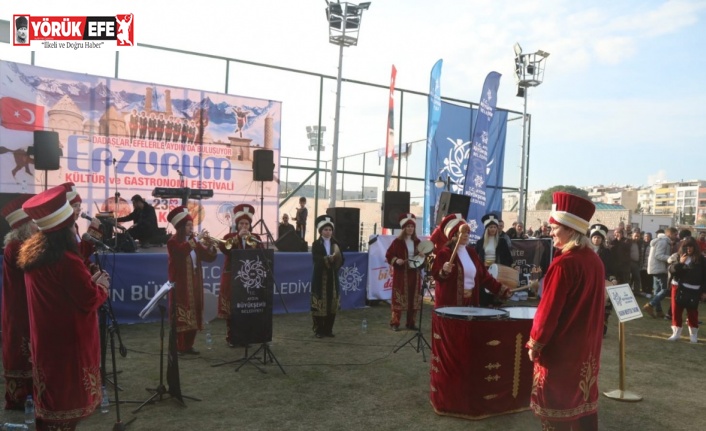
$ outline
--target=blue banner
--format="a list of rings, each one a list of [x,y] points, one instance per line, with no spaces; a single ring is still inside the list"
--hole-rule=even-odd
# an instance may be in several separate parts
[[[440,121],[441,115],[440,77],[443,60],[439,59],[432,68],[430,76],[430,88],[428,102],[427,150],[427,168],[425,174],[425,194],[423,230],[424,235],[428,235],[432,224],[431,219],[435,214],[429,211],[429,207],[434,204],[437,200],[430,200],[430,192],[434,189],[433,182],[437,177],[435,170],[430,169],[429,162],[429,153],[431,152],[438,125]]]
[[[167,253],[136,253],[120,254],[104,255],[101,260],[101,267],[111,274],[111,294],[113,311],[119,323],[127,324],[159,321],[159,311],[154,311],[144,320],[139,318],[138,314],[167,280]],[[275,314],[309,312],[310,302],[312,267],[312,257],[310,253],[296,253],[276,252],[274,260],[275,285],[273,303]],[[341,292],[341,310],[365,307],[368,266],[368,254],[357,253],[344,253],[345,262],[339,273]],[[217,296],[220,289],[220,280],[224,257],[220,252],[217,261],[203,264],[204,285],[205,289]],[[1,281],[2,269],[0,265],[0,293],[2,289]]]
[[[490,72],[486,77],[483,87],[478,111],[475,120],[469,156],[469,161],[466,166],[465,179],[463,183],[463,193],[471,198],[468,214],[468,221],[477,220],[477,225],[471,224],[471,241],[476,241],[482,236],[484,228],[480,220],[486,212],[487,204],[486,192],[487,176],[490,170],[489,145],[489,138],[490,126],[494,116],[497,98],[497,92],[501,74],[496,72]]]
[[[471,145],[471,128],[478,114],[478,110],[449,103],[442,101],[442,113],[432,145],[427,150],[427,175],[435,179],[440,176],[443,180],[448,178],[449,191],[458,194],[464,194],[463,185],[468,167]],[[500,212],[502,208],[502,196],[504,153],[506,135],[507,111],[497,110],[491,120],[488,135],[488,161],[486,165],[486,205],[480,216],[468,220],[474,231],[481,225],[480,217],[487,212]],[[425,197],[425,227],[428,218],[432,229],[440,194],[445,189],[434,187],[433,179],[426,184],[427,190]],[[475,238],[479,237],[476,231]]]

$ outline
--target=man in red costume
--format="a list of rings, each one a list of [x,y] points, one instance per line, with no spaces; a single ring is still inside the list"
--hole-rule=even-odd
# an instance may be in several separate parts
[[[33,234],[37,231],[37,226],[22,209],[21,205],[33,195],[21,195],[6,204],[0,212],[12,229],[4,238],[3,278],[2,285],[2,354],[5,382],[5,410],[22,410],[27,395],[32,395],[32,367],[29,347],[30,331],[26,289],[24,278],[24,272],[16,265],[21,245]]]
[[[233,208],[234,217],[233,218],[236,231],[226,235],[223,239],[227,241],[232,241],[231,248],[227,249],[225,244],[219,244],[220,251],[225,255],[225,259],[221,279],[218,303],[218,317],[226,320],[227,332],[226,340],[229,347],[236,347],[232,340],[231,315],[231,301],[232,281],[233,275],[232,271],[231,251],[249,249],[259,248],[261,244],[259,236],[251,233],[252,221],[255,211],[254,207],[248,204],[240,204]]]
[[[108,297],[109,275],[102,271],[91,276],[79,253],[75,235],[73,212],[67,200],[64,186],[57,186],[27,200],[21,207],[36,223],[40,231],[24,242],[17,264],[24,270],[29,314],[31,357],[33,365],[34,393],[38,430],[73,430],[80,419],[90,415],[101,401],[100,342],[97,320],[97,310]]]
[[[436,243],[437,254],[432,269],[432,273],[437,283],[435,291],[435,308],[451,306],[478,306],[480,301],[479,290],[485,288],[495,295],[503,299],[509,298],[512,294],[509,288],[504,286],[494,279],[478,256],[473,246],[468,245],[469,237],[469,231],[464,231],[461,227],[468,226],[461,214],[450,214],[444,218],[431,237]],[[453,260],[451,258],[458,242],[457,252]]]
[[[605,292],[605,275],[603,265],[599,257],[590,246],[590,241],[585,235],[596,206],[586,199],[563,192],[553,194],[554,205],[549,220],[554,247],[557,251],[544,280],[542,299],[536,312],[528,344],[529,358],[535,363],[532,393],[530,407],[541,420],[543,430],[568,431],[593,431],[598,429],[597,409],[598,405],[598,378],[603,331]]]
[[[393,269],[391,303],[391,315],[390,326],[393,331],[398,331],[400,323],[402,310],[406,312],[406,328],[416,330],[416,314],[421,305],[421,269],[411,268],[408,263],[414,256],[425,256],[417,250],[420,242],[415,233],[416,225],[416,218],[412,213],[400,215],[399,222],[402,232],[392,243],[386,253],[386,260]]]
[[[169,280],[175,285],[169,297],[170,301],[169,306],[172,311],[176,307],[177,351],[181,354],[200,354],[193,347],[197,331],[202,329],[203,321],[203,274],[201,262],[212,262],[216,259],[217,251],[212,244],[203,245],[203,232],[194,237],[193,232],[193,220],[186,207],[180,206],[175,208],[166,217],[176,230],[176,234],[171,237],[167,243],[168,255],[168,270]]]

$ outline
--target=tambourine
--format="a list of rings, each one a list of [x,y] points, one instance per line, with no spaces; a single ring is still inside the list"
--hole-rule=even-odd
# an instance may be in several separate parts
[[[434,244],[432,241],[428,240],[423,240],[418,244],[417,249],[421,254],[426,255],[427,255],[432,252],[434,248]]]
[[[409,268],[413,269],[417,269],[423,266],[425,261],[425,256],[419,255],[417,255],[407,260]]]

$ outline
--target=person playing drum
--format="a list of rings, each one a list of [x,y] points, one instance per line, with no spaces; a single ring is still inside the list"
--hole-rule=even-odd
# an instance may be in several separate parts
[[[587,233],[590,220],[595,211],[595,205],[587,199],[563,192],[556,192],[553,196],[553,207],[550,217],[551,235],[556,252],[544,279],[542,299],[539,303],[527,346],[530,360],[534,362],[534,373],[530,409],[540,418],[542,429],[598,431],[598,380],[603,333],[605,290],[605,272],[600,257],[592,250]]]
[[[392,243],[386,253],[386,259],[392,268],[392,283],[390,328],[394,331],[398,331],[402,311],[406,311],[406,328],[417,331],[416,322],[416,315],[421,305],[421,272],[416,266],[410,264],[416,262],[412,257],[424,259],[424,255],[418,250],[420,242],[415,232],[416,226],[416,219],[414,215],[408,213],[400,216],[399,221],[402,230],[399,235]]]
[[[499,218],[494,214],[490,213],[485,215],[481,219],[485,228],[484,233],[480,240],[475,244],[475,250],[478,254],[479,258],[484,262],[486,268],[493,264],[498,264],[510,267],[513,261],[509,246],[507,241],[500,237],[499,224]],[[486,306],[496,305],[492,295],[484,289],[480,289],[480,306]]]
[[[468,245],[469,239],[469,227],[461,214],[455,213],[445,217],[432,235],[437,241],[437,253],[432,269],[432,274],[436,281],[435,298],[435,308],[450,306],[478,306],[480,302],[479,289],[488,289],[492,294],[507,300],[512,294],[511,290],[494,279],[480,259],[473,246]]]

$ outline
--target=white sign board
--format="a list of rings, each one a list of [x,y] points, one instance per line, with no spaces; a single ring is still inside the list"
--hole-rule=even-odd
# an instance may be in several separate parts
[[[620,322],[625,322],[643,317],[640,307],[634,296],[629,284],[619,284],[621,285],[610,286],[606,286],[608,297],[613,305],[616,314]]]

